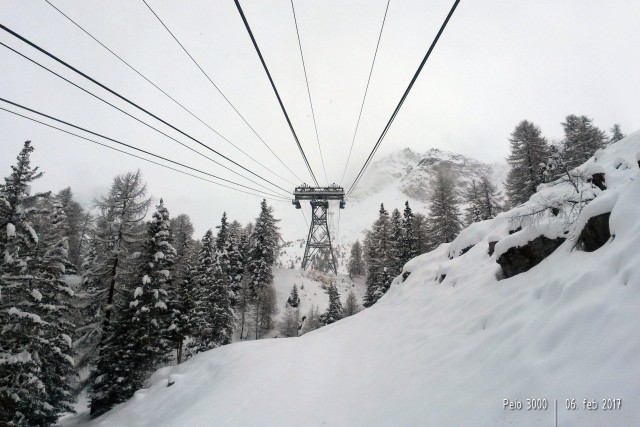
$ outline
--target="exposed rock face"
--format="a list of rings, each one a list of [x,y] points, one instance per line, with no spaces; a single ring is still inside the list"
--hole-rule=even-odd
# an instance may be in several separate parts
[[[544,236],[540,236],[528,242],[526,245],[519,247],[513,247],[508,250],[497,259],[497,262],[502,268],[505,278],[508,278],[527,271],[539,263],[553,252],[563,243],[565,239],[560,237],[555,239],[550,239]]]
[[[578,248],[587,252],[591,252],[596,250],[603,246],[608,241],[611,236],[609,224],[610,213],[604,213],[590,218],[580,234],[577,244]]]
[[[494,251],[495,251],[495,247],[498,242],[499,241],[490,241],[488,244],[488,254],[489,256],[493,255]]]
[[[605,182],[605,174],[603,173],[596,173],[592,175],[592,177],[587,181],[592,183],[599,188],[604,191],[607,188]]]

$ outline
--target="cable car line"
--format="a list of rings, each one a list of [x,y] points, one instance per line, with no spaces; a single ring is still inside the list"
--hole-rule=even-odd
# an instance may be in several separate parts
[[[231,181],[189,166],[131,145],[84,128],[54,117],[41,112],[19,104],[3,98],[0,98],[1,101],[49,119],[102,138],[126,147],[163,160],[183,167],[238,186],[260,193],[264,194],[284,200],[288,200],[281,196],[269,193]],[[74,133],[40,121],[4,108],[0,107],[3,110],[24,118],[75,136],[87,140],[97,143],[101,145],[106,145]],[[233,187],[226,187],[234,189]]]
[[[244,117],[210,77],[189,52],[174,34],[156,13],[147,2],[146,0],[142,0],[147,7],[160,23],[177,43],[196,66],[235,112],[257,137],[293,176],[300,181],[302,181],[271,148]]]
[[[286,120],[309,172],[316,186],[319,186],[318,182],[315,176],[294,129],[288,114],[281,99],[274,82],[252,32],[248,22],[240,4],[238,0],[234,0],[234,1],[255,49],[266,73]]]
[[[131,105],[147,114],[176,131],[228,161],[266,182],[288,193],[288,191],[248,169],[212,148],[178,128],[142,107],[115,91],[84,73],[51,53],[0,23],[0,28],[46,55],[78,74]]]
[[[385,23],[389,6],[391,0],[387,0],[387,3],[382,22],[372,62],[363,97],[354,132],[349,152],[347,159],[339,185],[341,186],[343,181],[349,164],[352,151],[354,144],[358,131],[360,122],[372,75],[377,56],[378,51]]]
[[[235,144],[207,123],[168,93],[157,85],[147,77],[103,43],[70,17],[48,0],[43,0],[73,24],[96,42],[121,62],[141,77],[185,111],[221,138],[254,162],[275,175],[279,178],[291,184],[295,184],[274,171],[269,169]],[[271,152],[280,160],[275,153]]]
[[[347,196],[351,193],[361,178],[364,172],[367,168],[394,120],[413,86],[435,46],[440,37],[454,12],[460,0],[455,0],[453,5],[428,50],[412,79],[404,93],[390,118],[359,173],[351,186],[347,192]]]
[[[329,185],[329,180],[328,180],[325,166],[324,159],[319,138],[318,130],[312,100],[305,62],[302,48],[300,35],[295,11],[293,0],[291,0],[291,5],[296,31],[299,48],[304,74],[311,111],[315,132],[316,139],[319,151],[324,174],[326,185]]]
[[[151,125],[127,112],[106,100],[73,82],[45,66],[19,52],[0,41],[0,44],[10,50],[63,80],[86,93],[128,116],[142,124],[154,130],[164,136],[172,140],[180,145],[231,172],[239,176],[268,191],[273,191],[273,190],[247,177],[219,162],[198,151]]]

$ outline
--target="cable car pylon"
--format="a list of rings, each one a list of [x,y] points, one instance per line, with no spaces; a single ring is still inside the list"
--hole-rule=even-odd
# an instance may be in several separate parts
[[[327,219],[327,214],[330,200],[339,201],[339,208],[344,209],[345,205],[343,188],[334,184],[327,187],[312,187],[304,184],[295,188],[294,193],[295,199],[291,202],[297,209],[301,209],[300,201],[309,201],[312,209],[312,217],[302,263],[302,269],[305,270],[309,265],[312,258],[319,250],[326,249],[330,252],[334,273],[337,274],[337,264],[335,255],[332,246],[330,234]]]

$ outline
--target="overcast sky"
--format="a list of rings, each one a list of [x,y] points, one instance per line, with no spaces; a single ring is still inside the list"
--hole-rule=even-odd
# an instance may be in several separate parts
[[[487,162],[502,161],[508,152],[508,135],[519,121],[526,118],[538,124],[549,139],[562,138],[561,120],[570,113],[589,115],[604,130],[619,122],[625,134],[640,129],[640,26],[640,2],[633,0],[592,0],[484,1],[462,0],[457,10],[375,158],[407,146],[422,153],[432,147],[452,150]],[[235,144],[259,161],[260,165],[241,154],[109,54],[43,0],[0,0],[0,22],[226,155],[287,189],[298,183],[240,119],[151,14],[142,1],[127,0],[105,1],[50,1]],[[116,174],[141,168],[154,197],[163,197],[172,213],[190,213],[199,234],[218,222],[223,210],[244,223],[256,217],[259,198],[237,193],[123,155],[0,111],[0,172],[6,176],[24,140],[31,139],[36,149],[33,160],[46,174],[34,189],[56,191],[70,185],[84,206],[107,189]],[[339,183],[345,164],[387,0],[295,0],[295,5],[328,180]],[[232,0],[147,1],[261,136],[301,179],[310,182],[297,148]],[[0,46],[0,96],[222,177],[256,186],[182,147]],[[403,92],[452,4],[449,0],[392,0],[352,159],[343,185],[350,185]],[[242,5],[318,180],[325,182],[308,101],[291,8],[290,0],[243,0]],[[198,146],[50,60],[2,30],[0,40],[189,145]],[[278,213],[294,209],[290,204],[277,202]],[[344,221],[357,221],[356,213],[344,214]]]

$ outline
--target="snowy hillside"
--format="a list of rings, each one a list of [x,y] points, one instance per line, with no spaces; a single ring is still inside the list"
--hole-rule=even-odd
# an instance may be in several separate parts
[[[399,276],[387,294],[370,309],[299,338],[266,340],[234,344],[200,354],[180,366],[161,369],[149,381],[150,388],[138,392],[133,398],[91,424],[103,426],[397,426],[554,425],[556,403],[558,426],[634,426],[640,419],[640,382],[640,339],[636,331],[640,320],[640,217],[640,174],[637,163],[640,152],[640,131],[600,152],[580,169],[586,174],[604,173],[607,188],[603,191],[586,183],[580,187],[583,198],[596,198],[569,224],[571,200],[576,194],[569,183],[546,187],[517,209],[464,230],[456,241],[409,261],[404,270],[412,272],[403,284]],[[506,279],[496,259],[510,251],[523,249],[540,235],[552,239],[567,238],[553,253],[532,269]],[[590,219],[609,212],[610,239],[592,253],[581,249],[578,239]],[[536,399],[547,409],[527,410],[527,399]],[[488,255],[489,243],[497,241],[494,254]],[[592,400],[598,409],[587,409]],[[518,222],[508,220],[518,214]]]

